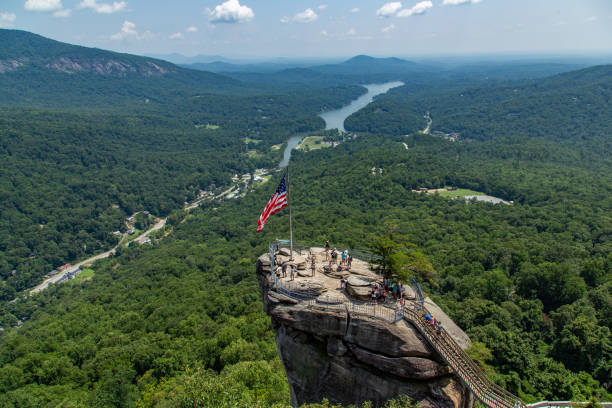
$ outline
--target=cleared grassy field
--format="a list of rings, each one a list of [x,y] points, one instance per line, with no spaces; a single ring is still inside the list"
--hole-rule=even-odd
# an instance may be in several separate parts
[[[86,280],[91,278],[94,276],[95,272],[93,269],[89,268],[82,268],[82,272],[74,278],[71,282],[75,283],[77,282]]]
[[[442,189],[433,189],[426,192],[429,194],[437,194],[443,197],[451,198],[467,196],[472,195],[487,195],[484,193],[469,189],[465,189],[459,188],[455,190],[448,191],[446,187]]]
[[[202,128],[204,128],[208,130],[215,130],[219,129],[220,126],[216,125],[208,124],[204,125],[200,124],[195,125],[195,127],[199,129]]]
[[[329,146],[323,142],[324,138],[323,136],[309,136],[304,138],[298,147],[299,150],[312,150],[324,148]]]

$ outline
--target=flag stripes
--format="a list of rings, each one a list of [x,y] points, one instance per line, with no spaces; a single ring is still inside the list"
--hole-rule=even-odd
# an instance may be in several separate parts
[[[286,180],[284,175],[276,191],[272,197],[271,197],[259,218],[257,232],[261,232],[265,224],[270,216],[280,211],[284,207],[288,205],[287,197]]]

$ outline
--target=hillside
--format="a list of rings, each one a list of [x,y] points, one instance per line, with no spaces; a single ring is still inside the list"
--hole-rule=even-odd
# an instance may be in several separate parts
[[[178,95],[185,97],[200,93],[213,93],[237,91],[241,85],[235,80],[213,73],[186,69],[161,60],[66,44],[24,31],[0,29],[0,44],[4,44],[0,52],[0,84],[5,90],[0,97],[0,106],[72,107],[84,109],[104,107],[108,109],[115,107],[146,108],[145,104],[160,102],[166,103],[175,100]]]
[[[346,124],[348,130],[382,133],[405,134],[425,129],[424,115],[429,111],[433,120],[431,130],[447,133],[459,133],[463,139],[485,140],[508,136],[534,137],[548,139],[588,139],[610,145],[609,131],[611,124],[609,115],[612,84],[612,66],[597,66],[537,80],[516,82],[495,87],[459,87],[451,92],[440,90],[430,93],[421,92],[409,87],[398,88],[379,98],[372,104],[348,118]]]
[[[546,400],[611,400],[612,320],[612,181],[610,97],[611,67],[594,67],[542,79],[515,81],[482,80],[481,73],[409,73],[406,86],[394,89],[348,119],[349,135],[324,131],[319,111],[341,107],[364,92],[359,82],[397,77],[393,70],[412,70],[410,61],[359,56],[329,70],[359,74],[328,74],[314,67],[285,70],[281,76],[241,72],[233,78],[189,70],[159,60],[73,46],[19,31],[1,30],[14,43],[1,51],[4,70],[0,79],[0,167],[0,406],[10,408],[39,407],[288,407],[291,397],[268,317],[262,311],[253,264],[275,239],[289,237],[287,209],[271,217],[262,233],[255,232],[258,217],[283,176],[275,171],[289,134],[315,134],[330,147],[292,154],[291,197],[295,241],[308,246],[321,246],[328,238],[334,247],[367,253],[395,249],[398,276],[419,278],[426,293],[471,338],[473,346],[467,351],[490,379],[527,402]],[[55,285],[33,296],[12,300],[54,267],[110,249],[119,239],[112,231],[128,229],[124,220],[139,210],[169,219],[167,225],[148,244],[120,247],[115,255],[93,263],[83,279]],[[233,199],[227,195],[186,212],[183,205],[206,189],[220,196],[231,187],[233,174],[253,173],[258,168],[270,169],[267,183],[250,183]],[[418,193],[414,188],[465,188],[504,199],[512,204],[493,204]],[[425,128],[427,110],[433,119],[430,136],[416,131]],[[454,141],[439,132],[460,132]]]
[[[430,69],[414,62],[396,58],[376,58],[364,55],[358,55],[347,60],[339,64],[324,65],[312,67],[312,69],[329,74],[341,75],[360,75],[383,74],[392,74],[405,75],[411,72],[421,71],[426,71]]]
[[[188,70],[151,59],[68,45],[27,33],[3,30],[2,35],[17,40],[2,55],[22,55],[29,63],[0,75],[0,83],[8,84],[0,98],[8,107],[0,107],[0,192],[3,204],[0,208],[0,302],[10,301],[18,294],[40,282],[42,276],[61,265],[83,259],[112,248],[119,239],[112,231],[126,231],[125,219],[140,210],[162,217],[180,209],[203,190],[228,188],[233,175],[273,166],[283,152],[270,147],[284,142],[288,134],[321,129],[325,123],[315,115],[322,110],[342,106],[362,93],[363,89],[355,86],[322,89],[288,88],[259,86],[257,92],[250,92],[242,87],[215,93],[208,92],[207,82],[222,87],[225,78],[209,73]],[[100,60],[134,69],[128,72],[60,72],[52,62],[67,57],[80,59],[79,68]],[[137,67],[149,67],[151,62],[165,68],[163,74],[149,76]]]
[[[475,342],[469,353],[493,380],[526,401],[610,399],[611,324],[612,235],[609,146],[591,143],[591,129],[610,129],[609,115],[591,115],[588,127],[580,125],[581,117],[542,115],[540,127],[556,132],[569,123],[568,138],[512,136],[522,130],[517,122],[499,124],[500,116],[484,116],[490,127],[505,126],[503,135],[485,140],[451,142],[435,136],[378,131],[345,141],[338,147],[295,154],[292,165],[292,192],[295,240],[310,245],[320,245],[327,238],[338,248],[367,249],[383,231],[393,228],[420,249],[435,271],[423,284],[426,291]],[[255,233],[257,219],[281,175],[274,175],[271,182],[240,199],[203,206],[175,226],[167,238],[146,247],[131,247],[95,265],[92,281],[60,285],[26,301],[2,305],[3,324],[8,329],[0,335],[0,405],[10,407],[57,405],[68,400],[79,406],[103,406],[186,407],[213,396],[219,406],[289,405],[289,393],[268,320],[261,309],[253,267],[254,260],[268,249],[268,242],[288,236],[287,210],[271,218],[262,234]],[[581,85],[562,88],[563,76],[520,86],[545,109],[553,89],[590,102],[590,110],[603,112],[609,93],[605,68],[567,74]],[[514,201],[510,206],[449,199],[412,192],[416,187],[442,187],[448,185],[468,188]],[[215,151],[223,140],[211,143],[212,164],[242,162],[243,157],[232,152],[245,130],[226,120],[228,144],[221,154]],[[281,106],[293,98],[261,99],[244,99],[244,113]],[[507,95],[507,87],[479,89],[482,111],[494,110],[498,95]],[[204,143],[185,128],[178,157]],[[188,167],[171,172],[174,163],[157,161],[148,168],[167,167],[168,177],[198,170]],[[81,162],[88,162],[87,147],[83,147]],[[393,99],[402,110],[406,99]],[[471,104],[455,108],[470,113]],[[19,320],[26,321],[20,328],[10,328]],[[150,117],[146,121],[157,124],[160,118]],[[372,175],[371,167],[385,170]],[[598,99],[590,94],[601,88]],[[454,89],[445,98],[457,97]],[[609,133],[595,140],[609,140]],[[158,143],[150,141],[146,151]]]

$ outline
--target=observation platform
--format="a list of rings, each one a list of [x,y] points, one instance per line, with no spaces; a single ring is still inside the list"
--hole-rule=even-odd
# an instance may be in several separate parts
[[[274,249],[274,267],[275,272],[285,264],[287,265],[286,277],[275,278],[274,286],[278,292],[308,300],[314,300],[318,303],[333,305],[345,304],[354,310],[358,310],[365,314],[380,317],[393,322],[402,320],[402,308],[398,295],[397,299],[389,290],[384,302],[379,297],[374,304],[371,297],[372,284],[383,285],[383,277],[374,271],[374,265],[361,259],[353,257],[350,267],[343,264],[343,270],[338,273],[337,268],[341,261],[340,250],[338,248],[338,261],[329,268],[330,261],[325,259],[325,248],[317,247],[295,250],[291,261],[289,248]],[[429,298],[423,295],[419,287],[404,285],[404,299],[406,305],[413,307],[415,303],[426,308],[464,350],[472,346],[469,338],[442,309]],[[296,267],[295,278],[291,280],[290,270],[292,265]],[[315,264],[315,277],[312,276],[311,263],[314,258]],[[346,279],[345,288],[341,284],[341,278]],[[365,258],[365,253],[359,255]]]
[[[469,338],[434,302],[424,296],[418,283],[405,287],[405,302],[402,306],[389,292],[385,303],[373,302],[371,296],[373,283],[382,284],[383,278],[375,273],[371,264],[362,260],[355,254],[347,270],[336,270],[341,257],[330,265],[323,248],[296,249],[291,260],[289,248],[283,248],[278,241],[270,245],[269,253],[258,257],[257,268],[265,311],[271,316],[276,335],[279,352],[289,379],[293,402],[320,401],[318,393],[325,391],[341,402],[351,403],[355,390],[359,388],[363,400],[379,400],[382,383],[388,393],[408,394],[430,407],[453,406],[457,408],[468,408],[472,406],[471,398],[462,390],[467,390],[484,405],[491,408],[526,408],[525,404],[518,398],[492,382],[482,370],[464,351],[470,346]],[[353,386],[344,388],[333,373],[335,368],[348,374],[374,361],[375,368],[366,375],[351,375]],[[317,376],[305,380],[302,373],[310,372],[327,373],[323,381]],[[427,380],[431,392],[424,392],[413,379]],[[433,316],[437,322],[442,322],[443,330],[439,331],[426,319],[426,315]],[[444,363],[464,387],[446,377]],[[287,265],[286,276],[278,277],[283,264]],[[328,357],[324,358],[317,350],[326,348]],[[296,267],[296,275],[291,279],[290,266]],[[378,377],[381,366],[386,373],[384,379]],[[315,275],[311,276],[311,262],[315,261]],[[346,280],[346,287],[341,287],[341,280]],[[452,384],[449,389],[441,384]],[[396,377],[388,377],[389,372]],[[379,385],[372,387],[373,381]]]

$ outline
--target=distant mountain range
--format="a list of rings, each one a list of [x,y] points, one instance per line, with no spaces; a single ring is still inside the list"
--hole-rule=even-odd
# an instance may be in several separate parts
[[[298,62],[282,62],[270,61],[254,63],[240,63],[230,62],[226,60],[218,60],[205,63],[201,62],[189,64],[184,63],[180,65],[188,68],[202,70],[219,73],[233,73],[238,72],[261,73],[275,73],[297,69],[305,69],[331,75],[352,75],[375,74],[386,74],[390,73],[403,74],[416,70],[420,71],[431,69],[431,67],[402,59],[398,58],[377,58],[364,55],[359,55],[339,63],[329,63],[321,65],[314,65],[310,63],[302,61]]]
[[[208,93],[253,93],[270,92],[279,87],[328,87],[398,80],[420,87],[448,80],[491,81],[542,77],[582,67],[575,64],[543,63],[518,65],[505,63],[474,63],[451,67],[438,63],[416,62],[398,58],[377,58],[365,55],[359,55],[338,63],[318,63],[314,60],[295,60],[280,58],[268,61],[245,63],[218,56],[183,57],[179,54],[159,55],[186,64],[180,66],[164,60],[73,45],[56,41],[25,31],[0,29],[0,87],[4,90],[0,95],[0,106],[26,105],[32,107],[72,106],[82,108],[93,105],[113,109],[156,101],[160,107],[186,97]],[[201,61],[190,65],[189,61]]]

